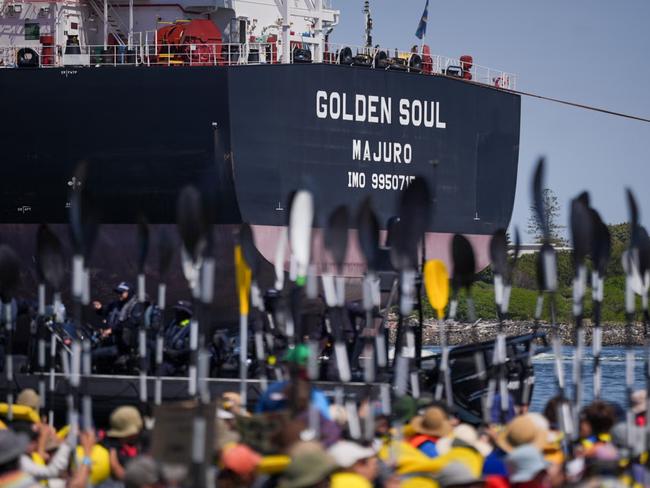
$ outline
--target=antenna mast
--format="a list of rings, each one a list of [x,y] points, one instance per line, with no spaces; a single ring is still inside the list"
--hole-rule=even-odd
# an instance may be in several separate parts
[[[373,22],[370,9],[370,4],[369,0],[364,0],[364,8],[363,12],[365,17],[365,47],[372,48],[372,32]]]

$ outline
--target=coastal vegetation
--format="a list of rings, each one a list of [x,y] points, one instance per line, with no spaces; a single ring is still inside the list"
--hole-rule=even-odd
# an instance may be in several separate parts
[[[620,259],[629,241],[629,225],[625,223],[608,225],[611,234],[612,254],[605,280],[604,300],[602,307],[602,322],[607,323],[621,323],[625,321],[624,299],[625,291],[625,278]],[[513,285],[509,309],[509,318],[518,321],[528,321],[532,319],[538,294],[537,277],[537,253],[523,255],[519,257],[513,277]],[[556,296],[556,322],[569,324],[572,320],[572,283],[574,272],[571,251],[562,251],[557,253],[558,289]],[[496,319],[496,311],[494,303],[493,277],[491,268],[489,267],[478,274],[471,293],[475,303],[477,319],[492,321]],[[460,290],[459,298],[458,319],[467,319],[466,290]],[[592,316],[592,304],[590,288],[585,297],[585,320]],[[550,321],[549,296],[545,300],[543,320]],[[433,311],[425,298],[423,310],[426,317],[433,317]]]

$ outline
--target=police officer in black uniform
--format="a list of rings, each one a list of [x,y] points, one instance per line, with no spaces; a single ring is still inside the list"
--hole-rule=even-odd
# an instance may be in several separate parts
[[[118,358],[125,348],[124,341],[124,337],[131,314],[131,312],[137,303],[137,298],[133,292],[132,287],[126,282],[120,282],[113,290],[119,297],[105,306],[99,301],[94,301],[93,304],[97,314],[102,318],[102,322],[99,332],[99,345],[92,353],[93,359],[93,363],[97,363],[98,369],[103,369],[106,365],[111,364]]]
[[[164,333],[162,374],[166,376],[180,375],[184,372],[189,360],[190,354],[190,322],[193,315],[192,305],[189,301],[180,300],[173,307],[174,315],[173,319],[166,328]]]

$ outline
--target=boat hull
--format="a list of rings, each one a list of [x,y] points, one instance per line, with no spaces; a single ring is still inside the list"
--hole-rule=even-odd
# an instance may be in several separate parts
[[[307,188],[315,195],[315,228],[322,228],[330,212],[338,205],[347,205],[353,214],[365,197],[371,197],[382,227],[395,214],[402,191],[413,177],[424,177],[431,189],[433,210],[427,230],[427,257],[439,257],[449,263],[449,239],[455,232],[470,235],[476,248],[478,268],[486,266],[488,236],[496,229],[508,226],[514,201],[519,143],[520,97],[485,85],[444,77],[330,65],[299,64],[217,67],[94,67],[0,70],[0,91],[6,94],[0,132],[3,161],[0,167],[0,234],[27,258],[32,258],[35,223],[63,224],[68,221],[70,193],[84,186],[91,193],[105,227],[90,266],[98,271],[92,277],[116,281],[135,275],[135,223],[141,214],[153,225],[174,225],[175,201],[183,186],[192,184],[203,190],[215,229],[222,282],[232,282],[232,228],[243,221],[254,225],[261,253],[270,261],[275,248],[277,230],[287,223],[290,196],[295,189]],[[357,247],[352,245],[344,272],[353,277],[364,269]],[[172,282],[172,296],[188,294],[179,271]],[[328,262],[318,243],[313,258],[322,269]],[[75,168],[84,161],[88,170],[83,182],[74,177]],[[232,297],[224,300],[234,306],[231,290],[217,292]],[[59,235],[68,234],[62,226]]]

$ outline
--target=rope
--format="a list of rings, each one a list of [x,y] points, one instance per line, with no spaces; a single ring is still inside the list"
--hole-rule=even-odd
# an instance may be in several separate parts
[[[615,116],[629,119],[647,123],[650,123],[650,119],[642,117],[609,110],[593,106],[545,96],[516,90],[504,89],[503,90],[511,93],[549,101],[574,107],[593,111]]]

